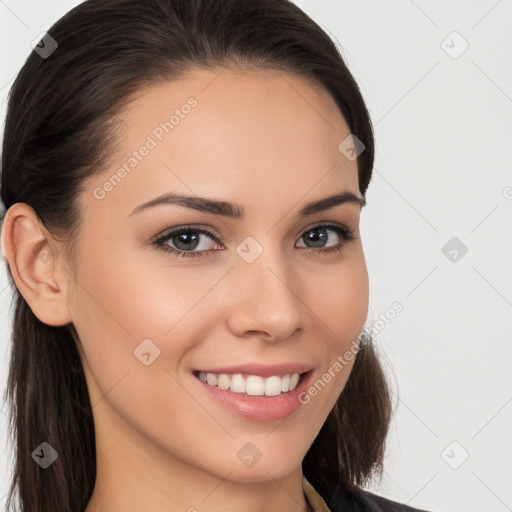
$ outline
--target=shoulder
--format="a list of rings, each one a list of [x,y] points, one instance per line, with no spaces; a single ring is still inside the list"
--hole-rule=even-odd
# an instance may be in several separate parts
[[[345,489],[343,490],[338,490],[330,507],[331,512],[429,512],[422,509],[418,509],[386,498],[362,489],[353,489],[349,490]]]

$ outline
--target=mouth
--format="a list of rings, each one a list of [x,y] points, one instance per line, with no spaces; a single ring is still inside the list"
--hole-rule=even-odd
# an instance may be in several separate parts
[[[198,370],[193,371],[193,380],[197,382],[198,389],[206,397],[227,412],[251,421],[269,421],[278,420],[300,411],[305,402],[301,398],[307,391],[314,377],[315,368],[304,371],[304,366],[300,373],[289,373],[277,375],[268,375],[269,368],[261,373],[268,373],[265,377],[257,374],[237,373],[230,374],[209,372]]]
[[[244,373],[235,373],[231,374],[223,373],[215,373],[196,370],[192,373],[197,379],[214,388],[218,388],[222,390],[249,396],[261,396],[272,397],[287,394],[296,389],[299,385],[313,370],[300,373],[288,373],[280,375],[274,375],[266,377],[260,375]]]

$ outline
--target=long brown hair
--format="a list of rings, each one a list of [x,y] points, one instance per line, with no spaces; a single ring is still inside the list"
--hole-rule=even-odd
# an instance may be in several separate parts
[[[80,232],[79,196],[83,180],[106,169],[116,141],[116,115],[142,87],[174,80],[189,69],[231,66],[243,69],[277,69],[306,78],[323,87],[334,99],[352,132],[366,147],[357,160],[360,191],[364,196],[372,176],[374,153],[373,127],[359,88],[335,44],[313,20],[289,0],[89,0],[74,8],[47,31],[59,46],[49,55],[43,56],[34,50],[27,59],[10,90],[2,151],[1,199],[6,210],[16,202],[28,203],[54,238],[65,242],[70,254]],[[9,401],[11,439],[15,439],[13,475],[6,504],[13,506],[16,493],[22,510],[29,512],[83,512],[92,494],[96,476],[95,432],[91,405],[72,324],[58,327],[40,323],[18,290],[8,267],[15,304],[12,331],[12,348],[5,399]],[[384,447],[392,410],[389,388],[370,335],[366,330],[348,382],[304,459],[302,472],[331,505],[338,488],[359,488],[382,469]],[[46,440],[60,455],[48,469],[43,470],[32,458],[33,451]]]

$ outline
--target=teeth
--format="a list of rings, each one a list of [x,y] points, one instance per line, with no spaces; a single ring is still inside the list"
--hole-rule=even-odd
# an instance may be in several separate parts
[[[277,376],[273,376],[266,379],[265,382],[264,394],[267,396],[275,396],[281,394],[281,378]]]
[[[212,386],[225,390],[229,389],[233,392],[238,393],[243,393],[249,395],[255,395],[276,396],[295,389],[300,379],[300,375],[298,373],[282,376],[272,376],[265,379],[263,377],[255,375],[249,375],[246,380],[241,374],[234,374],[234,375],[206,373],[202,371],[198,374],[200,380],[207,383]]]
[[[290,377],[288,374],[281,379],[281,391],[285,392],[289,390],[290,388]]]
[[[234,374],[231,379],[231,383],[230,387],[231,391],[238,393],[246,393],[247,391],[247,383],[245,379],[243,378],[241,374]]]
[[[230,388],[231,380],[226,374],[220,374],[217,379],[218,380],[217,385],[220,389],[226,390]]]
[[[216,375],[211,373],[207,373],[206,375],[206,379],[207,383],[213,386],[217,386],[218,380]]]

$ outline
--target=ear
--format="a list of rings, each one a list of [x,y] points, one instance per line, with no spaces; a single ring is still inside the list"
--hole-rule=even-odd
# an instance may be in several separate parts
[[[56,249],[58,245],[39,220],[34,210],[26,203],[16,203],[10,207],[6,214],[2,228],[1,239],[1,250],[8,263],[16,285],[22,295],[35,315],[41,322],[53,326],[61,326],[72,322],[67,303],[67,287],[69,280],[69,274],[59,263],[57,255],[64,251]]]

